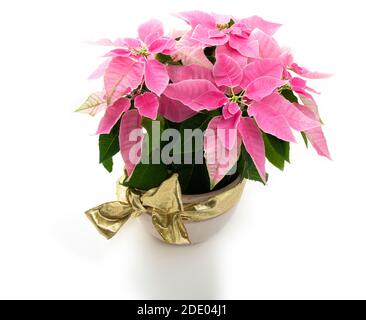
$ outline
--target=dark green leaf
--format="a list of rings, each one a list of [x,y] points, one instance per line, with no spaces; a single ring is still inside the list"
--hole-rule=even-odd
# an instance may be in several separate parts
[[[198,149],[196,138],[192,139],[192,146],[190,137],[187,136],[188,141],[185,141],[185,136],[184,134],[185,130],[201,130],[203,133],[206,129],[213,116],[217,116],[208,112],[202,112],[179,124],[173,124],[172,127],[180,131],[181,138],[181,156],[180,163],[174,163],[168,167],[170,170],[179,174],[179,178],[183,194],[196,194],[205,193],[210,191],[210,181],[207,170],[206,165],[201,163],[196,163],[196,157],[204,159],[203,153],[204,152],[202,148]],[[191,159],[191,163],[187,163],[186,159]],[[202,147],[203,147],[203,139],[200,143]]]
[[[202,112],[188,119],[180,124],[180,130],[182,133],[184,129],[200,129],[204,131],[207,128],[208,124],[212,118],[212,116],[207,112]]]
[[[308,139],[305,132],[301,132],[302,137],[307,148],[308,148]]]
[[[179,174],[179,180],[183,194],[201,194],[206,193],[210,191],[210,181],[207,170],[206,164],[196,164],[173,164],[169,166],[172,171]],[[194,160],[194,153],[192,156]]]
[[[211,63],[215,64],[216,60],[215,54],[216,48],[217,47],[213,46],[211,47],[207,47],[204,49],[204,53],[205,55]]]
[[[210,47],[206,47],[204,50],[205,55],[208,56],[213,56],[215,55],[216,47],[217,46],[212,46]]]
[[[173,163],[169,167],[170,170],[176,173],[178,173],[179,177],[179,181],[183,195],[189,193],[189,189],[194,170],[194,164],[182,164],[178,165]]]
[[[166,123],[165,125],[165,120],[163,117],[159,116],[156,120],[152,120],[148,118],[143,118],[142,122],[142,126],[146,129],[146,134],[149,138],[149,146],[150,154],[152,154],[156,149],[161,148],[161,135],[165,129]],[[156,126],[156,131],[158,128],[157,129],[158,125],[160,127],[160,131],[156,134],[155,133],[157,139],[153,139],[153,127]]]
[[[281,95],[289,101],[293,103],[298,103],[298,99],[295,95],[291,89],[285,89],[281,91]]]
[[[279,139],[271,135],[263,133],[263,135],[265,146],[265,151],[267,159],[276,167],[281,170],[284,170],[285,165],[285,161],[289,162],[289,156],[290,144],[287,142]]]
[[[276,161],[277,162],[275,158],[279,157],[288,162],[290,162],[290,156],[289,158],[290,148],[290,143],[286,141],[281,140],[276,137],[266,133],[263,133],[263,137],[265,142],[266,152],[266,157],[267,155],[269,161],[272,163],[272,159],[275,163],[272,164],[276,166]]]
[[[188,119],[181,123],[175,123],[167,121],[166,123],[168,128],[175,129],[180,131],[181,139],[181,150],[182,158],[185,153],[191,153],[195,148],[195,140],[193,140],[193,144],[192,149],[188,148],[189,142],[185,141],[184,136],[184,130],[196,130],[196,129],[204,131],[208,128],[207,127],[213,116],[210,112],[202,112]],[[182,160],[183,162],[183,157]]]
[[[235,20],[231,19],[230,20],[228,25],[230,29],[235,23]]]
[[[102,163],[105,169],[110,173],[113,171],[113,158],[110,158],[108,159],[103,162]]]
[[[159,53],[155,55],[156,60],[164,64],[176,65],[180,65],[181,63],[177,61],[174,60],[170,55],[166,55],[161,53]]]
[[[241,154],[238,163],[238,169],[241,173],[241,177],[246,179],[260,182],[264,184],[265,184],[259,174],[252,159],[244,147],[242,146],[241,150]]]
[[[189,186],[186,191],[185,193],[188,194],[201,194],[209,192],[211,186],[206,164],[205,162],[202,164],[195,164]]]
[[[138,189],[143,190],[148,190],[152,188],[157,187],[165,180],[169,177],[169,174],[167,168],[164,164],[145,164],[140,163],[136,167],[132,175],[124,180],[123,184],[124,186]]]
[[[189,140],[190,141],[185,141],[185,136],[184,131],[187,130],[199,130],[203,132],[207,129],[208,125],[212,118],[208,115],[206,114],[199,114],[182,123],[180,127],[180,134],[182,138],[182,148],[181,152],[184,153],[191,152],[194,150],[198,151],[202,151],[202,149],[200,150],[196,150],[195,145],[196,145],[196,141],[194,139],[192,144],[191,144],[190,137],[191,136],[187,136]],[[192,150],[189,150],[189,145],[193,145],[192,146]],[[202,147],[203,145],[203,141],[201,141]]]
[[[110,161],[114,155],[118,153],[120,149],[119,144],[119,133],[120,121],[118,121],[118,122],[113,128],[109,134],[103,134],[99,136],[99,163],[103,164],[109,172],[112,172],[108,170],[113,167],[110,165]],[[107,160],[109,163],[107,162],[107,168],[105,164],[104,164]]]
[[[267,139],[264,139],[265,143],[265,148],[266,158],[276,167],[281,170],[284,170],[285,166],[285,161],[274,149]]]

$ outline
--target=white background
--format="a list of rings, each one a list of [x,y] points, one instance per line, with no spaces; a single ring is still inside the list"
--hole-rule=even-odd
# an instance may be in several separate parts
[[[0,2],[0,132],[1,136],[0,177],[0,298],[71,299],[148,299],[152,298],[285,299],[366,298],[365,128],[366,111],[365,100],[365,35],[366,25],[364,1],[313,1],[215,0],[153,1],[67,1],[12,1]],[[169,26],[184,26],[180,21],[170,16],[173,11],[199,9],[245,17],[255,14],[284,25],[277,37],[282,45],[291,46],[299,63],[316,70],[336,74],[333,79],[316,81],[310,83],[323,93],[318,99],[333,161],[317,157],[314,150],[306,150],[301,140],[292,149],[292,165],[283,173],[269,167],[270,181],[266,187],[250,182],[236,214],[222,232],[206,243],[188,248],[170,247],[154,240],[144,232],[138,221],[132,221],[111,241],[104,240],[86,219],[83,212],[93,206],[114,199],[114,183],[122,171],[122,163],[118,163],[115,172],[110,176],[98,163],[97,137],[93,135],[98,120],[72,112],[90,92],[100,88],[101,82],[88,82],[86,78],[99,62],[99,57],[106,49],[87,45],[86,41],[135,35],[137,26],[148,18],[161,18]]]

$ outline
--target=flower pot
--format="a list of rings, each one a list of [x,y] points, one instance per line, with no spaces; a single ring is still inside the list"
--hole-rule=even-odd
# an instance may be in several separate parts
[[[238,201],[229,201],[224,204],[224,212],[220,213],[218,216],[200,221],[193,221],[183,218],[183,222],[188,233],[191,244],[197,244],[206,241],[220,231],[225,225],[236,211],[237,207]],[[242,196],[246,180],[243,181],[238,178],[233,183],[222,189],[209,193],[197,195],[182,195],[183,206],[199,205],[226,193],[229,194],[231,190],[241,185],[240,191],[240,198]],[[139,217],[139,222],[143,225],[146,231],[156,238],[162,241],[163,240],[152,223],[151,212],[146,212]]]

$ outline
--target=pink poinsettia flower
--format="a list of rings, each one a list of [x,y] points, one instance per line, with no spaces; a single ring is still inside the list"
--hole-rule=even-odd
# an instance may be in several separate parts
[[[217,135],[225,149],[232,150],[237,144],[238,137],[251,157],[263,181],[266,182],[265,158],[265,152],[264,143],[261,131],[271,134],[285,141],[296,142],[292,133],[292,129],[305,133],[319,154],[330,157],[324,136],[321,130],[321,124],[317,118],[310,111],[307,113],[302,110],[306,107],[292,104],[276,92],[258,102],[256,101],[249,102],[248,112],[248,116],[242,116],[243,112],[241,108],[237,103],[231,102],[227,102],[223,107],[222,116],[214,118],[216,128],[221,129],[221,134]],[[219,180],[215,181],[215,175],[210,173],[210,177],[218,184]],[[213,145],[206,145],[207,150],[211,150]]]
[[[258,41],[250,39],[249,38],[251,30],[243,23],[236,25],[233,18],[230,16],[226,16],[213,14],[209,14],[199,11],[193,11],[189,12],[181,12],[178,16],[187,22],[192,28],[191,39],[199,43],[204,46],[221,46],[228,44],[233,49],[237,50],[243,56],[255,58],[259,57],[259,46]]]
[[[277,58],[281,53],[279,46],[272,36],[279,28],[282,25],[269,22],[257,16],[255,16],[245,19],[237,20],[230,16],[219,15],[215,14],[209,14],[199,11],[191,11],[189,12],[183,12],[177,15],[184,20],[192,27],[192,31],[188,32],[186,36],[194,43],[196,42],[206,47],[211,46],[217,46],[218,53],[223,53],[235,59],[241,65],[245,65],[245,60],[242,58],[237,59],[239,55],[245,58]]]
[[[169,82],[168,74],[165,65],[155,59],[155,55],[159,53],[168,54],[172,54],[175,50],[175,40],[164,36],[164,31],[162,23],[157,20],[150,20],[139,27],[138,31],[139,37],[135,39],[131,38],[120,39],[118,42],[119,48],[114,49],[106,54],[107,60],[101,64],[95,72],[89,77],[94,79],[104,75],[107,94],[110,103],[114,102],[129,91],[136,89],[139,84],[143,81],[148,89],[159,96],[165,89]],[[108,88],[113,88],[113,95],[111,98]]]
[[[159,97],[166,88],[169,82],[169,78],[166,67],[161,63],[155,59],[155,54],[160,53],[169,54],[174,52],[175,40],[164,36],[163,25],[158,20],[152,20],[140,26],[138,31],[139,35],[138,39],[125,38],[109,44],[118,46],[120,47],[111,51],[105,56],[109,59],[101,65],[94,73],[92,79],[104,74],[104,81],[106,96],[106,111],[99,124],[97,134],[108,134],[121,118],[120,130],[121,153],[126,165],[127,172],[130,176],[138,162],[132,161],[126,151],[125,146],[130,146],[129,137],[126,133],[132,130],[132,123],[137,131],[142,129],[141,122],[142,116],[155,120],[159,111]],[[131,106],[131,99],[126,96],[130,94],[144,83],[151,92],[146,92],[142,94],[138,94],[139,90],[133,94],[134,104],[136,110],[129,110]],[[163,105],[160,109],[165,114],[169,114],[170,110],[166,111]],[[187,116],[187,111],[179,114],[181,118]],[[190,110],[189,114],[193,114]]]
[[[270,60],[263,63],[255,63],[248,65],[245,74],[236,61],[229,56],[225,55],[219,55],[212,71],[199,66],[170,67],[168,71],[173,84],[169,85],[164,94],[170,98],[186,105],[196,111],[204,109],[212,110],[209,106],[216,108],[223,106],[222,115],[211,120],[209,127],[220,131],[217,136],[220,141],[218,152],[222,148],[229,151],[227,155],[223,153],[220,155],[224,158],[208,166],[212,186],[217,184],[225,173],[221,172],[223,168],[229,170],[228,166],[219,166],[220,161],[226,164],[236,153],[237,157],[236,147],[238,144],[238,140],[243,143],[254,162],[263,181],[266,181],[264,143],[260,130],[253,119],[248,117],[242,117],[242,111],[240,107],[237,103],[233,102],[218,88],[215,89],[215,85],[234,88],[244,83],[258,100],[265,96],[269,95],[279,87],[287,82],[278,80],[282,76],[283,70],[283,66],[278,62]],[[265,76],[271,80],[272,78],[277,80],[276,85],[268,86],[264,88],[268,91],[264,92],[261,86],[256,87],[252,84],[257,78],[260,79]],[[206,139],[205,146],[205,153],[211,157],[213,148],[211,139]],[[197,101],[201,100],[202,94],[206,97],[204,105],[200,104],[197,105]],[[230,156],[226,160],[225,156]],[[209,91],[209,95],[205,94]]]
[[[281,59],[261,59],[250,63],[242,69],[236,61],[227,55],[219,55],[212,71],[199,66],[169,67],[168,72],[174,84],[169,85],[164,95],[197,111],[204,109],[212,110],[208,106],[215,108],[222,107],[222,115],[213,119],[214,127],[223,133],[217,137],[221,142],[221,146],[228,150],[233,150],[237,144],[238,136],[252,158],[263,181],[266,179],[264,142],[260,130],[274,135],[281,139],[288,141],[295,141],[291,129],[308,132],[320,126],[320,122],[301,112],[277,92],[278,88],[288,84],[289,80],[282,80],[286,69]],[[220,86],[233,89],[239,86],[242,91],[242,106],[233,101],[223,93],[219,94]],[[210,176],[213,183],[217,183],[220,176],[217,172],[218,168],[217,163],[216,166],[209,166]],[[307,84],[292,77],[292,84],[298,91],[307,89]],[[211,92],[204,105],[197,105],[197,99],[207,92]],[[248,105],[248,116],[242,117],[243,111],[241,107]],[[212,151],[212,144],[206,144],[206,148]],[[214,89],[216,84],[218,90]]]

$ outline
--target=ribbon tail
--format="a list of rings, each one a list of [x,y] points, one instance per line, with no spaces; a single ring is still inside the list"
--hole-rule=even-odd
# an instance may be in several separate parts
[[[191,243],[189,239],[188,233],[183,222],[181,218],[180,212],[172,213],[158,212],[154,211],[152,215],[152,222],[155,228],[158,232],[165,242],[172,244],[181,245],[188,245]]]
[[[115,235],[134,213],[134,209],[128,204],[123,202],[110,202],[101,205],[97,207],[91,209],[85,212],[86,215],[96,228],[102,235],[108,239],[110,239],[115,236]]]

